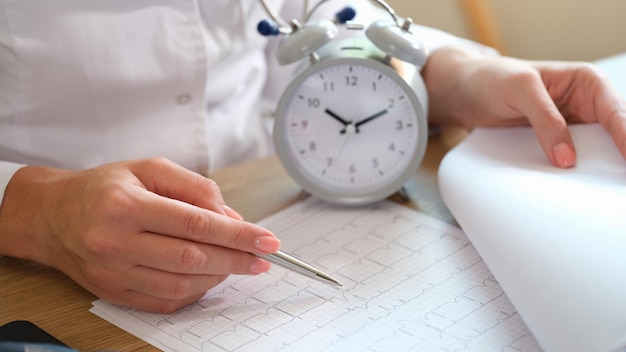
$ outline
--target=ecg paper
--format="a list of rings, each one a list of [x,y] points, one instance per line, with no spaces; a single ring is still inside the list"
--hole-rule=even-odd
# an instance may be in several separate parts
[[[462,231],[406,207],[387,201],[364,207],[348,208],[330,205],[311,197],[259,222],[281,237],[283,250],[316,265],[339,280],[344,286],[336,288],[275,266],[267,273],[255,276],[232,276],[219,286],[208,292],[202,300],[171,315],[150,314],[125,307],[117,307],[100,300],[96,301],[91,311],[165,351],[511,351],[537,351],[541,349],[483,261]]]

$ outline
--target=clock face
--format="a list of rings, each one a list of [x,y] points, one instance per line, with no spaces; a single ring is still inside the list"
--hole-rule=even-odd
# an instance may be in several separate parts
[[[341,203],[365,203],[381,199],[397,191],[416,170],[421,160],[425,146],[426,126],[424,112],[413,91],[392,69],[381,63],[366,59],[344,58],[323,61],[314,65],[294,80],[288,88],[279,106],[274,135],[278,154],[289,174],[309,192],[331,201]]]

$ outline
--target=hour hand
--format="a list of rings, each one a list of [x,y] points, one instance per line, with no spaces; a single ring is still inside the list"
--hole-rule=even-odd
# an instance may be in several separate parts
[[[352,121],[348,121],[344,119],[329,109],[325,109],[325,113],[329,115],[341,123],[345,126],[346,126],[352,123]]]

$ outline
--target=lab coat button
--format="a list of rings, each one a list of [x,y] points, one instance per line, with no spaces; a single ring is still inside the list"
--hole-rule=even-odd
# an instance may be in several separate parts
[[[176,100],[179,105],[184,105],[190,102],[192,98],[190,94],[186,93],[185,93],[177,96]]]

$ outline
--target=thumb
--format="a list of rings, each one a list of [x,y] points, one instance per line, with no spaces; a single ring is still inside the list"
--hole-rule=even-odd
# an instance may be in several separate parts
[[[131,171],[140,181],[145,186],[147,190],[165,197],[177,200],[225,215],[227,214],[224,208],[224,200],[218,185],[213,181],[199,174],[185,168],[164,158],[155,158],[130,162],[129,167]]]

